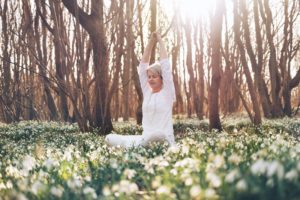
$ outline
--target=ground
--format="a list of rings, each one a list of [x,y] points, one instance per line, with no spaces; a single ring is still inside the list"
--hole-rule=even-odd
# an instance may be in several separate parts
[[[80,133],[77,125],[54,122],[48,122],[26,121],[10,125],[0,124],[0,199],[145,199],[296,199],[300,199],[300,118],[273,120],[264,120],[262,127],[255,127],[245,118],[229,118],[223,119],[223,132],[208,131],[208,122],[195,119],[174,119],[174,126],[175,134],[178,147],[169,148],[167,144],[152,144],[147,147],[126,150],[121,148],[108,147],[104,142],[104,136],[100,136],[96,133]],[[114,123],[114,132],[122,134],[141,134],[142,128],[131,122]]]

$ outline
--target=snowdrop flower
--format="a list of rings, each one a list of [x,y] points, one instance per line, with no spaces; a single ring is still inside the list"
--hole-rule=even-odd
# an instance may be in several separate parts
[[[240,177],[240,173],[239,173],[238,169],[235,169],[231,171],[226,175],[225,180],[227,183],[233,183],[236,179]]]
[[[42,182],[38,181],[36,181],[36,183],[35,181],[31,187],[31,192],[36,195],[41,191],[45,190],[46,188],[46,187]]]
[[[68,162],[72,160],[72,152],[68,149],[64,152],[63,159],[64,160],[68,161]]]
[[[199,160],[194,159],[190,158],[184,158],[183,160],[179,161],[176,162],[174,166],[177,168],[181,167],[182,168],[188,168],[193,171],[197,171],[199,170],[198,166],[199,164]]]
[[[295,183],[298,179],[298,174],[297,170],[293,169],[291,170],[290,171],[286,173],[285,178],[287,180],[292,182],[295,181]]]
[[[273,186],[274,188],[274,182],[273,178],[269,178],[266,183],[266,185],[272,188]]]
[[[221,186],[221,180],[216,174],[209,172],[206,174],[206,179],[212,186],[212,187],[216,188]]]
[[[60,198],[62,197],[63,191],[64,190],[61,186],[57,187],[53,186],[52,188],[51,186],[50,192],[52,195],[57,197]]]
[[[85,176],[84,179],[85,181],[90,182],[91,180],[91,176]]]
[[[251,168],[250,169],[252,173],[252,174],[256,175],[260,175],[265,174],[268,166],[268,163],[265,161],[261,159],[257,161],[251,166]]]
[[[135,170],[129,169],[125,169],[124,172],[123,172],[126,178],[131,179],[135,176],[136,172]]]
[[[210,188],[209,187],[206,191],[205,189],[205,199],[213,199],[217,197],[216,192],[214,189]]]
[[[20,178],[22,176],[20,171],[15,167],[11,165],[10,165],[6,167],[5,171],[8,176],[12,176],[16,178]]]
[[[28,200],[28,199],[24,194],[20,193],[18,195],[17,193],[16,199],[19,200]]]
[[[186,179],[185,182],[184,182],[186,186],[191,186],[193,183],[193,179],[190,177]]]
[[[178,173],[177,169],[171,169],[170,172],[172,175],[176,176]]]
[[[236,165],[238,165],[241,161],[242,159],[238,154],[234,153],[228,158],[228,161]]]
[[[220,155],[216,155],[213,161],[214,164],[216,168],[220,168],[224,165],[225,161],[224,162],[224,157]]]
[[[110,164],[113,169],[117,169],[118,167],[118,163],[116,159],[111,159],[111,160]]]
[[[267,174],[267,176],[270,177],[274,175],[278,175],[276,176],[280,179],[282,179],[284,175],[284,169],[282,165],[282,164],[277,161],[275,161],[271,162],[268,166],[267,171],[268,169]]]
[[[0,185],[0,191],[4,189],[6,189],[6,185],[5,184],[1,182]]]
[[[182,146],[181,156],[182,155],[187,155],[189,152],[189,146],[186,144]]]
[[[196,198],[199,197],[202,191],[201,187],[199,185],[196,185],[192,186],[189,192],[189,193],[192,198]]]
[[[81,181],[77,178],[73,178],[73,179],[67,181],[67,183],[68,187],[72,189],[72,190],[76,190],[76,189],[81,187],[82,185]]]
[[[245,180],[243,179],[241,179],[241,181],[240,179],[236,185],[236,189],[239,191],[246,191],[247,189],[247,184]]]
[[[108,196],[111,195],[111,192],[108,186],[105,186],[102,191],[102,192],[104,196]]]
[[[92,198],[95,199],[97,198],[97,195],[94,189],[90,187],[86,187],[83,189],[83,193],[86,195],[91,195]]]
[[[112,187],[112,191],[115,192],[119,191],[120,186],[118,185],[120,184],[114,184]]]
[[[27,154],[22,163],[22,165],[24,172],[28,172],[27,173],[31,170],[36,166],[36,162],[35,158],[32,157],[28,155]]]
[[[55,167],[59,166],[59,162],[56,160],[51,159],[53,158],[48,158],[50,159],[45,160],[43,164],[47,169],[48,170],[50,170]]]
[[[137,191],[138,191],[138,186],[134,183],[132,183],[127,180],[121,180],[119,184],[119,191],[120,193],[131,194]]]
[[[6,189],[12,189],[13,187],[13,185],[11,181],[9,180],[6,184]]]
[[[300,173],[300,162],[298,162],[296,166],[296,168]]]
[[[219,144],[221,148],[225,148],[227,144],[226,138],[225,137],[221,137],[219,143]]]
[[[165,194],[165,195],[169,195],[171,192],[170,188],[168,186],[164,185],[163,185],[159,187],[156,191],[158,195]]]
[[[154,189],[158,188],[161,184],[161,177],[160,176],[156,176],[154,179],[154,181],[153,179],[151,184]]]
[[[147,171],[147,173],[154,174],[154,172],[155,172],[153,167],[151,163],[146,163],[144,167],[145,171]]]
[[[167,153],[169,153],[178,154],[180,150],[180,148],[176,145],[171,145],[173,146],[169,147]]]

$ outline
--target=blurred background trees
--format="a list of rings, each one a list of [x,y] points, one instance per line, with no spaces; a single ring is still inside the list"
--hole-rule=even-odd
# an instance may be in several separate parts
[[[147,0],[79,0],[75,1],[59,0],[47,0],[15,1],[1,0],[0,8],[0,120],[9,123],[22,120],[56,120],[70,122],[77,122],[82,131],[88,131],[97,128],[102,135],[112,130],[112,121],[134,118],[140,123],[142,118],[141,111],[142,96],[136,69],[150,33],[160,27],[168,48],[173,73],[177,100],[174,105],[174,115],[179,116],[196,117],[200,119],[210,118],[211,128],[221,128],[219,117],[238,112],[246,112],[254,124],[260,124],[262,117],[270,118],[291,117],[297,114],[300,104],[300,19],[300,4],[298,0],[216,0],[204,9],[205,1]],[[153,54],[151,61],[159,59],[157,55]]]

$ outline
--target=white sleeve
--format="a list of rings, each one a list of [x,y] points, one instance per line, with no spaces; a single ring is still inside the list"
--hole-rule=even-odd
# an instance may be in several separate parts
[[[167,94],[173,101],[173,102],[176,101],[175,87],[174,86],[173,77],[171,68],[169,60],[166,58],[161,60],[160,61],[161,66],[163,81],[163,86]]]
[[[140,83],[143,94],[145,94],[146,91],[150,89],[149,88],[147,84],[148,80],[147,82],[147,71],[146,73],[147,68],[149,65],[149,63],[143,63],[141,62],[138,67],[138,71]]]

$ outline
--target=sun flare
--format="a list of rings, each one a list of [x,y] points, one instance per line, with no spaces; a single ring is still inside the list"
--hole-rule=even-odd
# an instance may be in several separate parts
[[[181,13],[184,18],[196,19],[202,16],[202,17],[208,14],[211,9],[212,11],[215,1],[216,0],[180,0],[180,3],[179,8]]]

